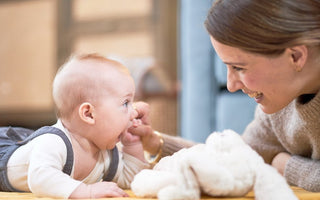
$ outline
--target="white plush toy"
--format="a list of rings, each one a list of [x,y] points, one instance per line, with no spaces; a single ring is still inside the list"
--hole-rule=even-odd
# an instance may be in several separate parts
[[[157,197],[162,200],[193,200],[200,199],[201,193],[218,197],[238,197],[245,196],[250,190],[254,189],[255,199],[260,200],[298,200],[283,177],[272,167],[264,163],[263,159],[243,141],[240,135],[231,130],[224,130],[226,131],[212,133],[207,139],[205,144],[198,144],[190,148],[181,150],[170,156],[163,158],[152,170],[148,169],[143,170],[135,176],[131,186],[132,191],[139,197]]]

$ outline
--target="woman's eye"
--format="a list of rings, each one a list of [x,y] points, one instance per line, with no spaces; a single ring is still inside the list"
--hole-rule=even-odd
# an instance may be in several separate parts
[[[244,69],[236,66],[231,66],[233,70],[238,71],[242,71]]]

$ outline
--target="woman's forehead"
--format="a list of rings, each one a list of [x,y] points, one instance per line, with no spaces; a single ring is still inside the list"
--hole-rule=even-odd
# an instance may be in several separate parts
[[[240,64],[242,63],[246,63],[247,58],[249,58],[253,57],[253,54],[246,52],[238,48],[225,45],[213,39],[212,40],[212,44],[216,52],[223,62],[227,64],[230,63],[236,63]]]

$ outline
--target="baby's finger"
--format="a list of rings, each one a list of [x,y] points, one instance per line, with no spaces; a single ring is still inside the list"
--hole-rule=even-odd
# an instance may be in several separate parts
[[[139,119],[133,119],[132,122],[132,126],[136,128],[137,127],[141,125],[142,125],[142,121]]]
[[[124,197],[128,197],[129,195],[124,191],[116,185],[114,185],[114,188],[113,186],[111,191],[115,193],[114,197],[115,196],[117,195],[118,196]]]
[[[115,188],[115,189],[107,191],[107,193],[105,197],[129,197],[129,195],[121,189],[119,188]]]

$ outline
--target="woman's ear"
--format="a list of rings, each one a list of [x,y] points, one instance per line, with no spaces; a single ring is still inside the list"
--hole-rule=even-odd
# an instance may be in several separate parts
[[[80,119],[89,124],[93,124],[95,123],[95,119],[94,106],[91,104],[87,102],[83,103],[82,103],[79,108],[79,115]]]
[[[292,63],[293,63],[295,67],[298,72],[302,71],[303,67],[304,67],[307,60],[308,54],[308,48],[304,45],[298,45],[300,46],[296,46],[289,48],[291,55]]]

